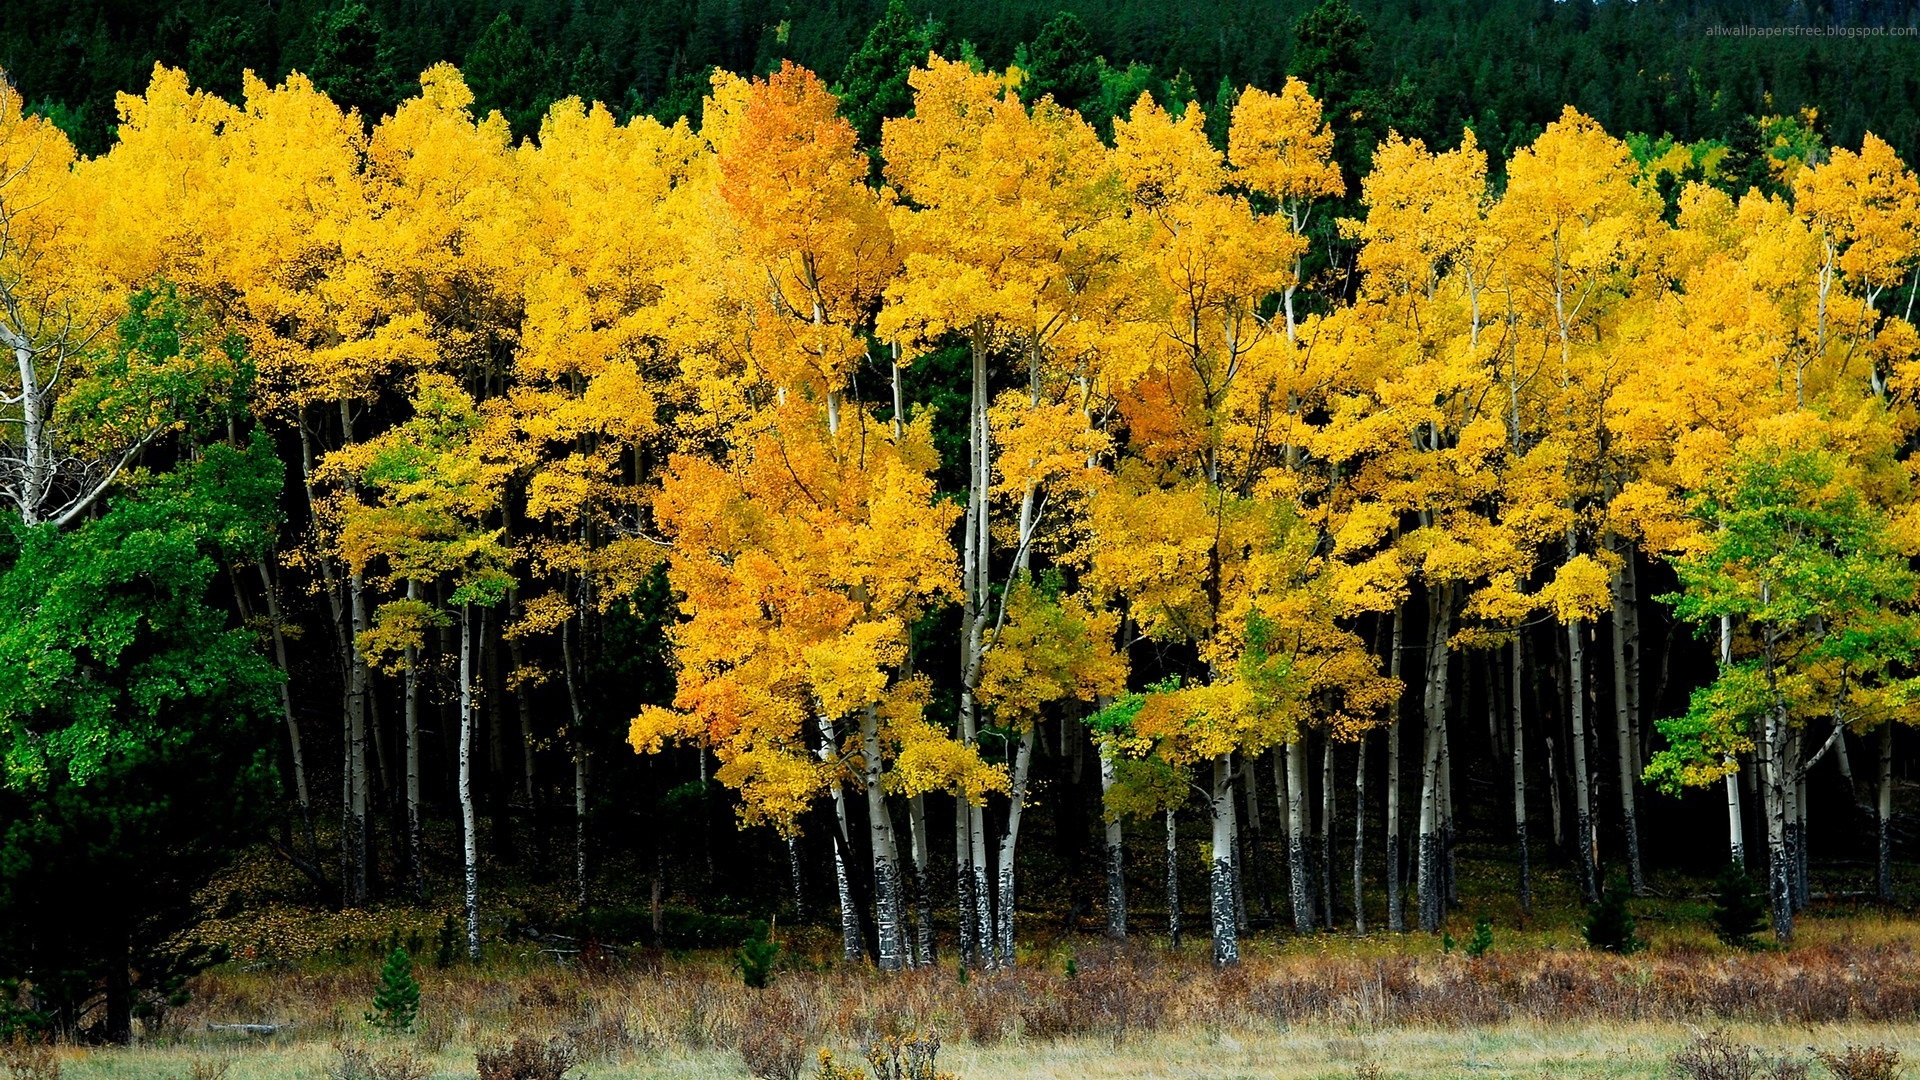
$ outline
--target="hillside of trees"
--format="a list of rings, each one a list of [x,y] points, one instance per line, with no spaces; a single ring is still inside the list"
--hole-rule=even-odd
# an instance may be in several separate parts
[[[1143,87],[1212,103],[1247,84],[1273,88],[1289,71],[1339,70],[1343,93],[1374,93],[1361,126],[1380,137],[1389,125],[1432,142],[1447,142],[1468,124],[1501,161],[1572,104],[1613,131],[1728,140],[1746,116],[1817,111],[1835,140],[1853,146],[1869,128],[1910,159],[1920,147],[1920,80],[1909,37],[1709,37],[1714,27],[1836,27],[1890,30],[1919,26],[1913,5],[1886,0],[1642,0],[1632,3],[1538,0],[1357,0],[1352,9],[1311,27],[1304,45],[1292,32],[1315,0],[1213,0],[1175,5],[1149,0],[1102,0],[1064,7],[1051,0],[920,0],[903,6],[904,27],[872,44],[895,49],[909,33],[953,56],[967,51],[995,69],[1011,64],[1050,74],[1048,90],[1099,124],[1125,110]],[[882,0],[820,4],[773,0],[694,0],[628,5],[603,0],[503,3],[487,0],[294,0],[269,5],[226,0],[13,0],[0,30],[0,60],[31,106],[55,118],[85,152],[104,150],[115,118],[114,94],[142,89],[155,62],[186,70],[194,83],[233,99],[248,69],[275,83],[291,69],[311,75],[319,88],[373,120],[411,93],[414,76],[434,62],[454,62],[466,74],[480,109],[501,109],[519,134],[531,134],[548,104],[569,95],[606,102],[619,118],[645,113],[666,121],[698,110],[712,68],[763,75],[788,60],[843,82],[888,7]]]
[[[608,45],[605,106],[569,96],[556,57],[625,35],[585,13],[473,28],[423,9],[260,10],[210,43],[168,30],[188,65],[143,71],[108,137],[96,85],[33,63],[139,51],[80,33],[0,81],[0,520],[0,1025],[120,1041],[231,945],[190,934],[238,854],[297,872],[294,909],[411,904],[448,914],[446,947],[472,957],[546,919],[580,939],[716,945],[713,917],[831,925],[848,961],[1007,968],[1034,926],[1206,939],[1218,965],[1237,963],[1243,934],[1443,930],[1470,850],[1521,909],[1697,887],[1730,863],[1752,868],[1779,941],[1823,892],[1896,902],[1911,871],[1910,733],[1920,681],[1920,381],[1920,187],[1896,140],[1911,140],[1912,88],[1846,96],[1911,69],[1824,69],[1800,101],[1655,95],[1655,77],[1461,91],[1462,113],[1407,64],[1441,39],[1330,0],[1298,17],[1279,54],[1155,34],[1112,13],[934,25],[897,3],[867,32],[792,19],[750,54],[699,51],[769,17],[731,6],[631,40],[669,42],[657,87]],[[1657,11],[1557,5],[1536,27],[1608,71]],[[239,81],[244,51],[315,74]],[[562,893],[561,910],[502,909],[503,889]],[[1569,104],[1606,85],[1619,129]],[[402,88],[403,63],[463,51]],[[1107,62],[1150,40],[1152,72]],[[815,47],[833,81],[782,58]]]

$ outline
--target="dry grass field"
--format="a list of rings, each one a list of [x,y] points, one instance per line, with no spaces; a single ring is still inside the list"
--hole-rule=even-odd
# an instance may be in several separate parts
[[[1628,957],[1590,952],[1552,933],[1508,937],[1479,960],[1420,936],[1326,937],[1261,943],[1238,968],[1219,973],[1207,966],[1203,948],[1061,940],[1027,954],[1017,971],[962,979],[948,964],[891,977],[817,959],[801,942],[767,991],[748,990],[721,954],[638,955],[562,965],[534,952],[477,967],[421,968],[422,1014],[413,1036],[375,1037],[362,1019],[373,992],[375,964],[231,966],[201,975],[190,1003],[156,1023],[133,1050],[63,1048],[57,1053],[61,1080],[317,1080],[339,1074],[342,1045],[418,1063],[399,1079],[474,1077],[474,1050],[521,1035],[561,1042],[578,1058],[573,1078],[745,1079],[750,1058],[764,1075],[792,1068],[812,1077],[821,1046],[856,1062],[867,1040],[929,1031],[941,1037],[940,1070],[966,1080],[1401,1077],[1673,1077],[1672,1054],[1705,1031],[1721,1031],[1765,1058],[1754,1077],[1830,1076],[1810,1051],[1882,1044],[1920,1062],[1920,923],[1873,915],[1808,921],[1794,949],[1739,952],[1682,934],[1655,940],[1652,950]],[[273,1036],[243,1035],[214,1025],[276,1024]],[[1782,1056],[1810,1065],[1808,1073],[1773,1071]]]

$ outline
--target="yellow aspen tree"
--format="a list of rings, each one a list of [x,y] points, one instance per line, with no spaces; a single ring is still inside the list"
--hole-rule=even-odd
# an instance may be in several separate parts
[[[882,338],[901,347],[903,363],[951,338],[964,342],[970,353],[968,500],[962,527],[959,729],[963,742],[974,745],[985,722],[977,692],[1007,592],[1003,584],[1030,571],[1037,539],[1055,499],[1041,482],[1023,484],[996,546],[994,475],[1044,476],[1027,461],[1014,461],[1011,474],[1000,436],[1026,412],[1039,424],[1062,400],[1086,401],[1078,371],[1060,370],[1087,348],[1076,318],[1096,308],[1118,266],[1125,224],[1106,150],[1086,121],[1048,99],[1027,110],[1007,79],[933,56],[910,76],[916,101],[912,116],[886,122],[881,143],[887,177],[904,201],[893,217],[904,265],[889,287],[877,327]],[[994,884],[989,883],[989,847],[982,807],[964,808],[959,855],[966,959],[992,968],[1013,957],[1013,876],[1019,814],[1012,812],[997,845]],[[1016,357],[1024,367],[1025,394],[992,398],[988,366],[996,356]],[[1035,736],[1031,723],[1021,726],[1012,756],[1012,803],[1023,803]]]
[[[794,402],[764,411],[759,430],[742,432],[723,461],[677,454],[656,503],[655,516],[674,547],[668,573],[688,619],[672,631],[680,681],[673,709],[647,708],[634,720],[629,737],[636,749],[651,753],[671,737],[709,745],[722,763],[716,777],[741,793],[743,818],[791,833],[807,808],[851,773],[865,785],[872,831],[880,966],[888,971],[903,967],[908,946],[885,793],[951,789],[970,799],[1004,786],[1004,776],[924,719],[925,682],[905,672],[908,623],[955,592],[953,553],[946,536],[958,509],[936,500],[929,474],[936,460],[924,417],[895,435],[864,410],[850,410],[834,432],[820,406]]]

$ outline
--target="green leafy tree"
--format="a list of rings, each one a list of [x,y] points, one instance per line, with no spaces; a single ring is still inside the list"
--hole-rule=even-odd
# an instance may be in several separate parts
[[[0,634],[0,739],[6,754],[0,802],[0,978],[27,979],[54,1026],[77,1031],[85,1017],[96,1016],[96,1038],[126,1042],[134,1017],[179,1002],[186,977],[220,956],[182,936],[202,915],[194,897],[269,814],[278,677],[251,634],[208,600],[224,591],[223,566],[259,557],[276,523],[283,469],[263,435],[242,447],[214,444],[175,472],[136,475],[97,518],[67,531],[9,523],[0,537],[0,604],[10,615]]]
[[[1895,541],[1888,515],[1866,499],[1861,466],[1823,445],[1797,446],[1755,441],[1691,499],[1691,512],[1705,525],[1703,548],[1674,562],[1683,591],[1659,599],[1673,604],[1678,617],[1712,631],[1722,627],[1740,650],[1712,683],[1693,692],[1687,714],[1657,723],[1669,746],[1649,760],[1646,777],[1669,791],[1717,782],[1735,769],[1739,755],[1752,753],[1758,772],[1768,835],[1769,896],[1775,937],[1790,941],[1795,903],[1794,859],[1789,852],[1787,803],[1809,765],[1792,752],[1794,734],[1816,716],[1834,724],[1829,740],[1838,740],[1850,722],[1906,713],[1920,686],[1907,672],[1920,654],[1920,623],[1913,610],[1920,579]]]

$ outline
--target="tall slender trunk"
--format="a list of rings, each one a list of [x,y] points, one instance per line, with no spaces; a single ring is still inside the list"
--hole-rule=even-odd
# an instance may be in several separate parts
[[[1769,896],[1775,937],[1782,943],[1791,942],[1795,907],[1793,868],[1789,850],[1788,825],[1791,788],[1787,778],[1787,763],[1782,760],[1785,747],[1786,705],[1776,697],[1775,703],[1768,709],[1761,736],[1756,742],[1757,764],[1767,831]],[[1773,679],[1771,656],[1766,658],[1769,681]]]
[[[915,901],[915,962],[922,966],[933,964],[937,958],[932,920],[929,849],[923,795],[916,793],[908,800],[908,810],[912,859],[914,867]]]
[[[1893,722],[1890,718],[1883,723],[1879,738],[1877,820],[1876,894],[1882,902],[1891,902],[1893,895],[1892,889],[1890,824],[1892,809]]]
[[[290,689],[290,668],[276,586],[265,559],[255,565],[262,584],[274,654],[279,676],[277,681],[284,721],[288,735],[291,767],[297,808],[300,813],[307,850],[310,857],[318,854],[303,746],[302,731],[292,703]]]
[[[1623,544],[1622,565],[1613,572],[1611,640],[1617,751],[1617,773],[1630,885],[1634,896],[1645,895],[1640,856],[1636,798],[1636,742],[1634,733],[1638,722],[1636,685],[1638,642],[1636,583],[1631,563],[1634,556],[1630,546]]]
[[[403,725],[405,772],[404,792],[407,835],[406,841],[407,861],[412,893],[416,901],[424,903],[427,897],[424,869],[424,855],[422,834],[421,751],[419,729],[420,673],[420,649],[410,646],[406,651],[403,692]],[[418,602],[420,598],[419,581],[408,580],[408,599]]]
[[[1361,934],[1366,934],[1364,891],[1364,839],[1366,834],[1367,740],[1363,733],[1356,746],[1355,789],[1355,821],[1352,866],[1352,899],[1355,932]]]
[[[1264,833],[1264,818],[1260,807],[1258,783],[1260,757],[1256,756],[1246,761],[1239,773],[1245,810],[1244,823],[1239,830],[1242,837],[1241,854],[1243,879],[1250,879],[1259,901],[1263,919],[1270,923],[1273,919],[1272,900],[1267,876],[1264,871],[1262,840]]]
[[[1335,928],[1335,893],[1333,885],[1333,837],[1336,808],[1335,787],[1335,750],[1331,731],[1322,736],[1321,791],[1321,810],[1316,838],[1318,843],[1317,859],[1319,875],[1322,924],[1328,931]]]
[[[804,922],[806,915],[804,880],[797,838],[790,835],[785,838],[794,906],[793,918],[796,923]]]
[[[479,961],[481,952],[478,888],[476,822],[471,779],[475,704],[473,690],[474,615],[470,605],[463,605],[461,611],[461,633],[459,663],[459,737],[457,786],[462,824],[464,891],[468,953],[470,960]]]
[[[1739,768],[1734,758],[1729,754],[1725,763],[1732,767],[1724,778],[1728,810],[1730,862],[1735,866],[1744,867],[1746,863],[1746,849],[1741,801]],[[1720,625],[1719,664],[1723,672],[1732,665],[1732,634],[1730,617],[1722,615]]]
[[[1428,638],[1425,653],[1426,678],[1423,699],[1426,730],[1422,758],[1422,786],[1418,838],[1418,886],[1421,930],[1437,933],[1444,918],[1446,904],[1444,814],[1441,774],[1447,717],[1448,681],[1451,666],[1448,645],[1452,612],[1452,592],[1449,584],[1436,588],[1429,603]]]
[[[1401,726],[1404,691],[1392,703],[1386,733],[1386,788],[1384,809],[1385,827],[1385,871],[1389,930],[1398,933],[1406,931],[1402,895],[1401,806]],[[1390,677],[1397,682],[1401,679],[1404,630],[1404,605],[1396,607],[1393,614],[1388,664]]]
[[[852,893],[847,860],[842,851],[850,851],[850,833],[842,785],[837,778],[830,783],[834,814],[834,824],[837,834],[832,845],[837,894],[842,932],[843,959],[848,962],[860,961],[865,949],[858,908]],[[818,753],[823,763],[831,763],[837,758],[838,742],[832,721],[823,715],[817,719],[822,741]]]
[[[351,639],[346,694],[343,776],[344,797],[342,838],[345,893],[349,907],[363,905],[370,899],[369,796],[367,705],[367,668],[360,641],[367,627],[367,610],[361,574],[352,574],[348,580],[350,631]]]
[[[1015,962],[1015,855],[1037,730],[1037,722],[1023,731],[1015,759],[1006,825],[999,848],[997,865],[998,891],[995,900],[995,912],[998,920],[995,927],[994,940],[1000,966],[1011,968]]]
[[[1235,848],[1235,810],[1232,786],[1232,763],[1230,755],[1214,758],[1211,799],[1212,831],[1211,891],[1210,902],[1213,939],[1213,961],[1220,966],[1236,964],[1239,960],[1238,927],[1233,896],[1233,855]]]
[[[536,762],[532,695],[530,685],[517,681],[514,693],[521,746],[522,796],[525,801],[530,855],[536,877],[544,873],[545,855],[537,798]],[[524,668],[524,649],[517,635],[509,640],[509,659],[516,673]],[[516,592],[510,592],[510,604],[517,616],[521,609]]]
[[[878,965],[882,971],[898,971],[906,966],[906,925],[902,913],[900,877],[896,859],[892,820],[882,785],[882,759],[877,710],[870,704],[861,713],[863,776],[868,812],[869,834],[875,886],[875,910],[878,945]]]
[[[1165,824],[1166,886],[1168,913],[1168,929],[1171,947],[1176,950],[1180,949],[1182,938],[1181,905],[1179,883],[1176,809],[1170,805],[1164,812]]]
[[[964,599],[961,630],[960,731],[962,743],[972,748],[978,745],[978,704],[974,696],[985,652],[991,591],[989,500],[991,461],[985,341],[977,331],[970,346],[971,372],[968,505],[964,516],[963,585]],[[963,801],[967,821],[969,866],[963,870],[970,879],[966,892],[970,893],[971,914],[961,922],[972,925],[971,957],[975,963],[990,969],[1000,960],[990,880],[984,806]]]
[[[1570,743],[1575,796],[1576,842],[1580,866],[1583,895],[1589,904],[1598,900],[1598,880],[1587,755],[1585,677],[1584,666],[1584,621],[1574,620],[1566,624],[1569,658]]]
[[[1110,752],[1103,750],[1100,756],[1100,772],[1105,830],[1107,935],[1116,939],[1125,939],[1127,935],[1127,905],[1125,883],[1125,860],[1123,828],[1119,815],[1105,808],[1105,800],[1115,780],[1115,765]]]
[[[1310,811],[1307,804],[1308,787],[1304,749],[1298,737],[1284,746],[1287,775],[1286,795],[1287,802],[1290,897],[1295,929],[1298,933],[1307,934],[1315,929],[1316,910],[1311,867],[1307,846]]]
[[[584,609],[569,617],[562,626],[563,666],[570,713],[569,739],[573,759],[574,819],[574,899],[577,910],[585,911],[588,905],[588,752],[584,714],[577,670],[576,619],[585,621]]]
[[[957,919],[959,936],[959,959],[962,967],[975,967],[979,962],[976,951],[976,945],[979,935],[976,909],[973,897],[974,880],[972,850],[972,817],[971,808],[965,796],[955,792],[955,850]]]
[[[1524,747],[1523,673],[1522,634],[1516,629],[1511,644],[1511,752],[1513,815],[1518,864],[1518,880],[1522,913],[1531,914],[1532,888],[1529,849],[1528,845]]]
[[[1441,739],[1441,756],[1439,769],[1441,854],[1445,905],[1448,910],[1459,905],[1459,899],[1455,853],[1454,803],[1452,782],[1450,725],[1443,725]]]

